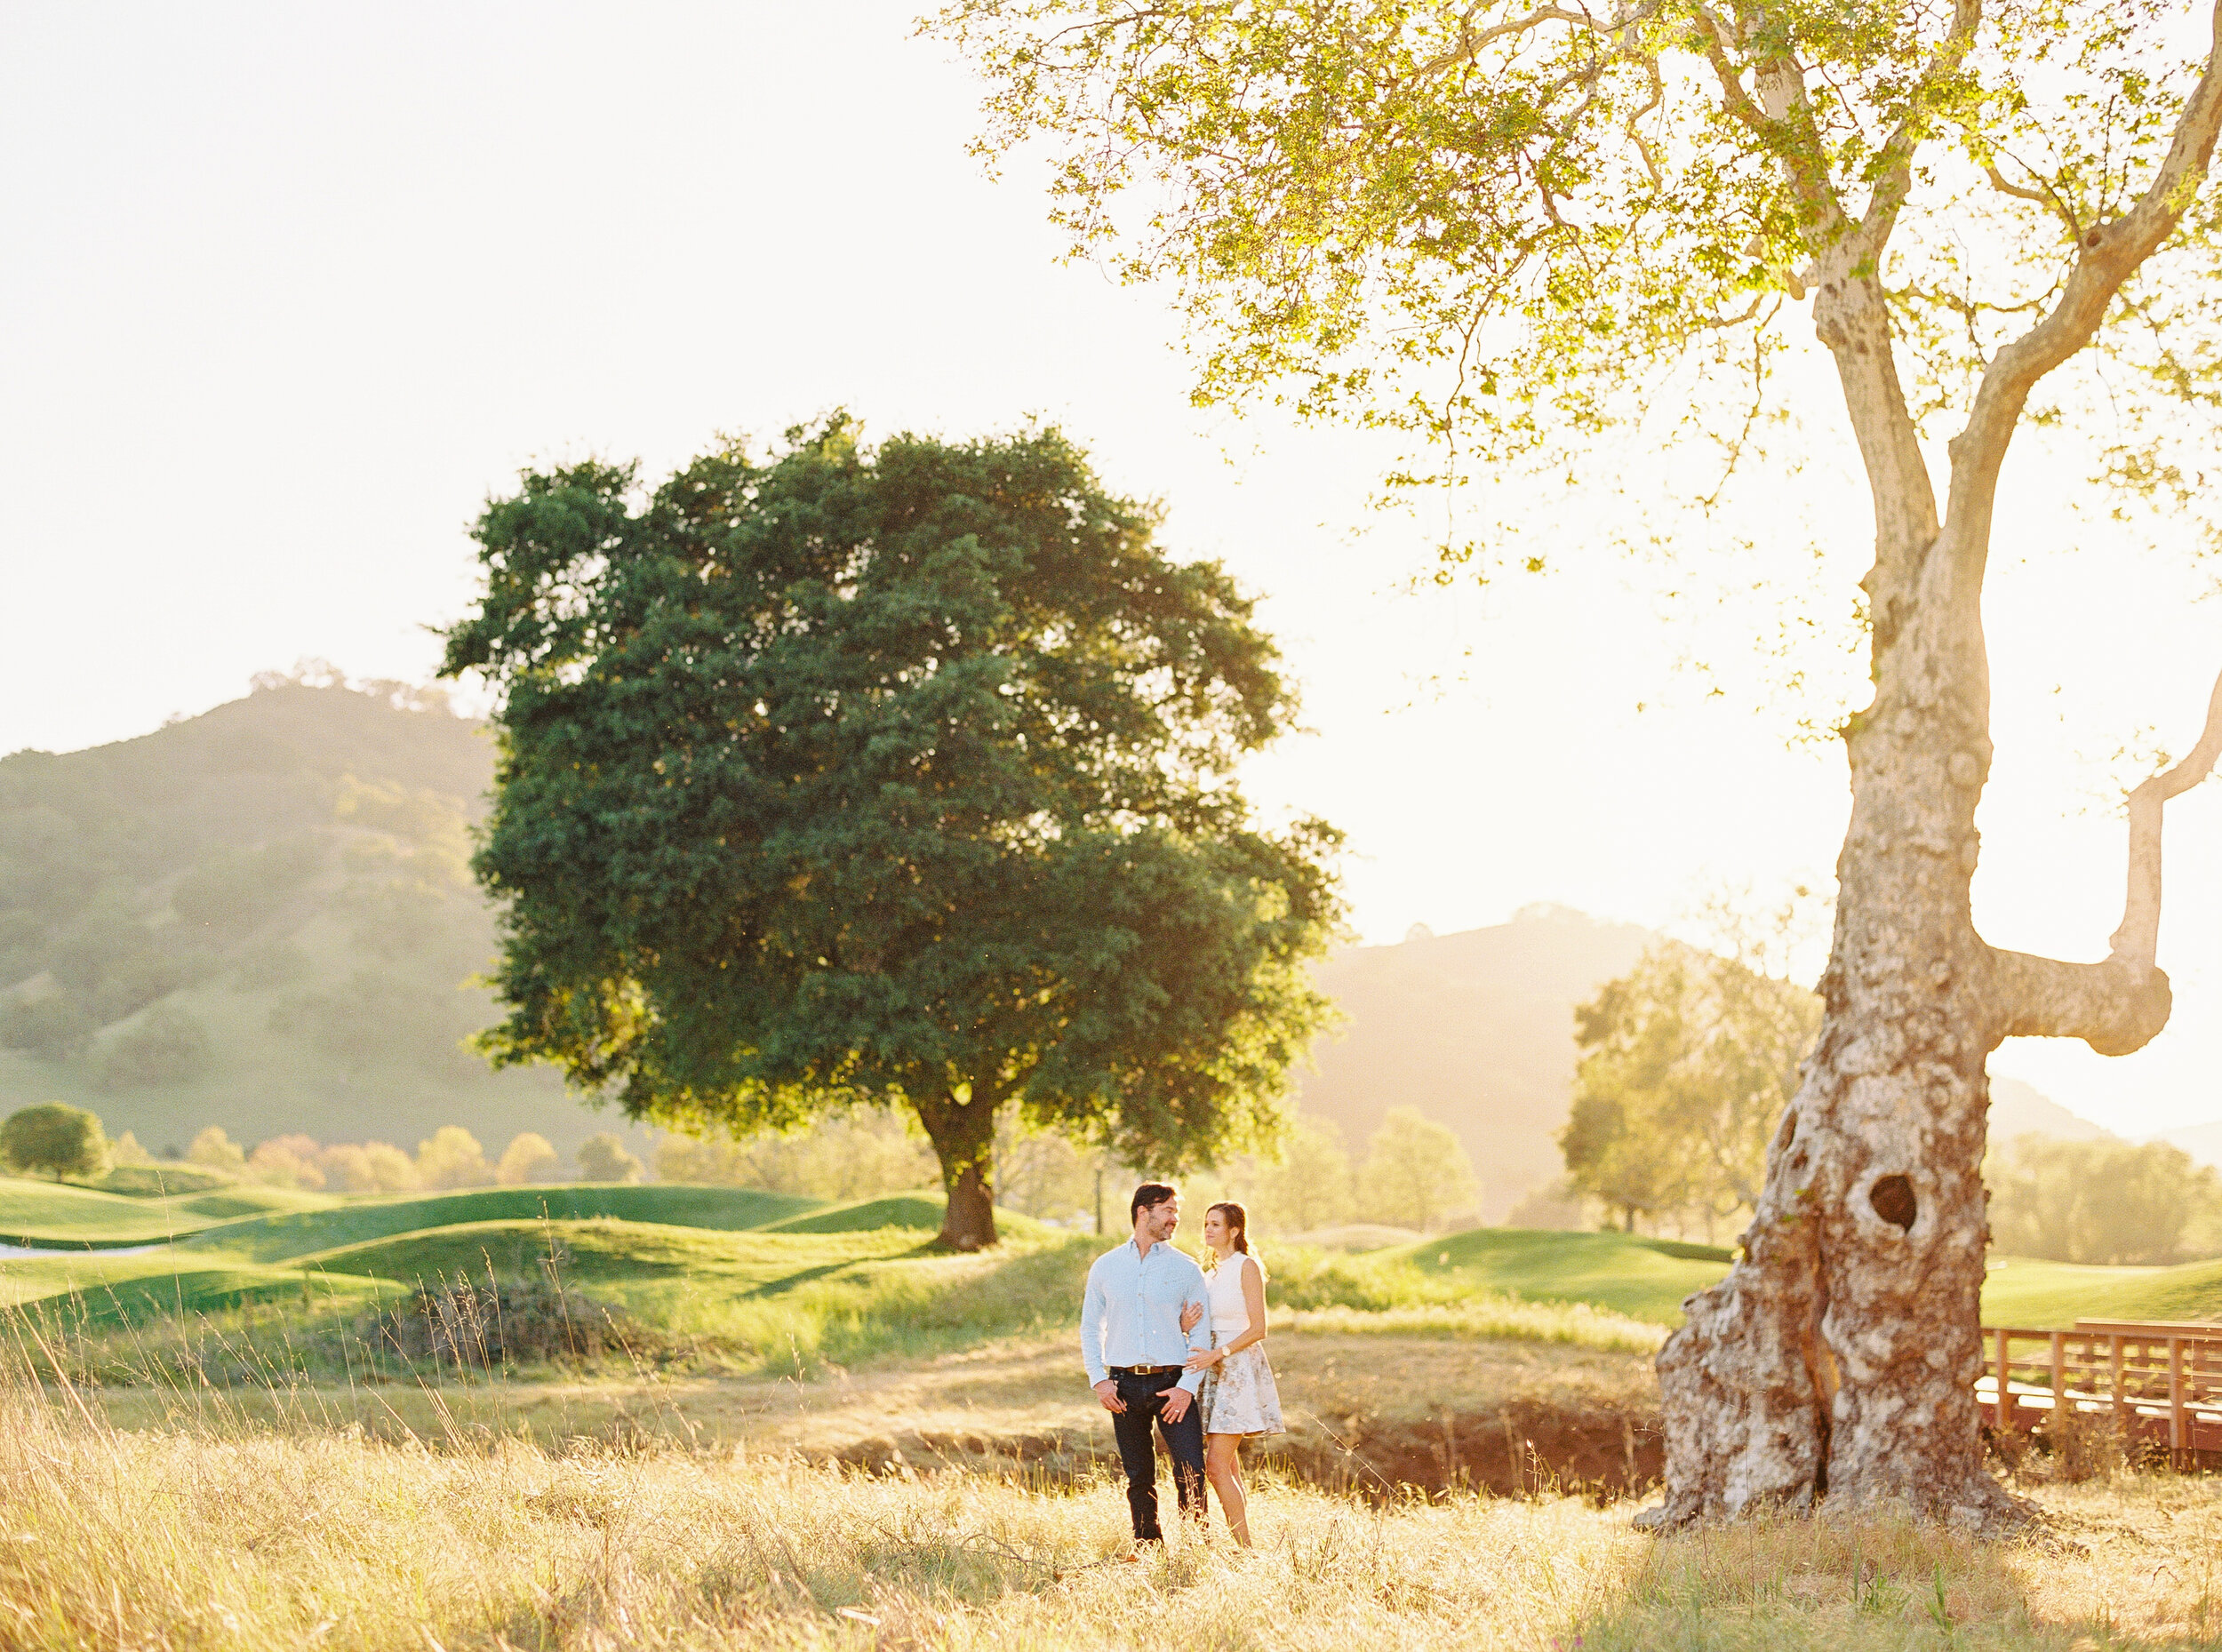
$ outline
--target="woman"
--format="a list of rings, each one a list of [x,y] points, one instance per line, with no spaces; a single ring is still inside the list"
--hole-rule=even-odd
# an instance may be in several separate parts
[[[1236,1541],[1245,1548],[1252,1545],[1239,1468],[1239,1443],[1243,1437],[1284,1433],[1276,1385],[1263,1345],[1267,1326],[1263,1271],[1249,1252],[1244,1207],[1235,1202],[1219,1202],[1208,1208],[1203,1234],[1212,1257],[1207,1279],[1214,1346],[1191,1354],[1186,1369],[1207,1370],[1201,1394],[1206,1443],[1206,1473]]]

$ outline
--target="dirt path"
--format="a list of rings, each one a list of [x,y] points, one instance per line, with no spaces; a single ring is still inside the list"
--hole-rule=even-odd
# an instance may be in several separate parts
[[[883,1472],[947,1467],[1037,1477],[1064,1476],[1113,1457],[1109,1425],[1085,1386],[1075,1349],[1062,1339],[994,1346],[921,1362],[796,1378],[692,1377],[164,1393],[151,1389],[106,1390],[100,1398],[119,1425],[145,1427],[180,1418],[298,1421],[463,1442],[524,1433],[541,1441],[613,1444],[670,1436],[703,1448],[804,1456]],[[1434,1489],[1466,1483],[1511,1493],[1552,1484],[1619,1490],[1649,1483],[1659,1470],[1656,1388],[1645,1357],[1518,1341],[1301,1332],[1274,1337],[1271,1350],[1291,1433],[1252,1449],[1253,1456],[1303,1480],[1386,1495],[1407,1484]]]

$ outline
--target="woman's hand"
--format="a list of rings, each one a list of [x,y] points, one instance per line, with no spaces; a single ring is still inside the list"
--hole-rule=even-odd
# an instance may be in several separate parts
[[[1206,1369],[1218,1365],[1223,1361],[1225,1351],[1215,1349],[1195,1351],[1190,1354],[1185,1364],[1184,1370],[1193,1372]]]

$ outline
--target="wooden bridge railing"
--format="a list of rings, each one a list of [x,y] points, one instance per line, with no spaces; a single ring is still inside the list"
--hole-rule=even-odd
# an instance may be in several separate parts
[[[1977,1387],[1994,1425],[2003,1432],[2033,1427],[2074,1412],[2114,1415],[2129,1440],[2166,1445],[2172,1463],[2184,1465],[2194,1453],[2222,1451],[2222,1324],[2079,1320],[2072,1331],[1984,1326],[1985,1372]]]

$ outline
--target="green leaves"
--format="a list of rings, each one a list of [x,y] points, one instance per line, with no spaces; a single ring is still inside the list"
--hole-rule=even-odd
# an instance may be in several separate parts
[[[488,582],[480,609],[449,634],[448,671],[484,670],[501,691],[499,796],[476,869],[508,907],[500,989],[512,1013],[484,1041],[497,1061],[556,1060],[579,1085],[618,1088],[629,1112],[684,1127],[795,1128],[828,1105],[906,1101],[931,1122],[1018,1099],[1033,1117],[1159,1164],[1219,1152],[1275,1128],[1284,1073],[1324,1014],[1300,964],[1324,946],[1340,912],[1324,863],[1338,840],[1315,822],[1273,834],[1254,827],[1231,772],[1294,716],[1294,696],[1245,599],[1215,564],[1171,563],[1153,547],[1151,513],[1105,492],[1080,453],[1052,429],[958,445],[900,435],[869,451],[842,417],[761,460],[733,446],[706,454],[645,496],[633,470],[594,464],[525,478],[519,494],[491,504],[477,530]]]
[[[1202,402],[1264,399],[1408,435],[1390,486],[1458,484],[1511,464],[1545,470],[1606,425],[1645,420],[1664,373],[1681,369],[1660,437],[1693,421],[1735,453],[1754,423],[1786,406],[1768,370],[1792,331],[1817,323],[1786,308],[1842,278],[1885,288],[1907,411],[1937,436],[1966,413],[1989,362],[2050,307],[2090,235],[2125,214],[2158,174],[2198,71],[2208,8],[2165,0],[2015,0],[1892,7],[1802,0],[1752,7],[1639,0],[1593,10],[1512,0],[1196,0],[1147,7],[1113,0],[948,0],[923,27],[958,45],[987,81],[984,154],[1048,139],[1059,157],[1051,208],[1075,246],[1134,280],[1170,283],[1190,318]],[[2186,431],[2179,410],[2214,405],[2214,327],[2193,294],[2211,289],[2216,242],[2197,211],[2100,329],[2090,371],[2067,389],[2124,431],[2106,473],[2180,507],[2194,502],[2209,419]],[[2108,355],[2132,371],[2097,379]]]

